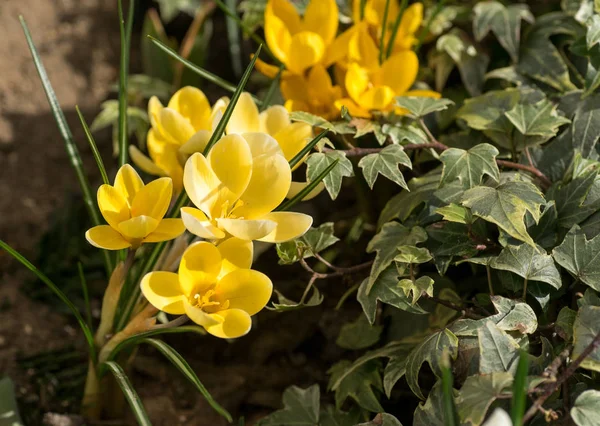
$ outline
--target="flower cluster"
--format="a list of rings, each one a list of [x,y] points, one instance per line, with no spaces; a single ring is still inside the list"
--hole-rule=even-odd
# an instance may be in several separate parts
[[[338,35],[338,7],[335,0],[311,0],[306,8],[303,18],[289,0],[269,0],[265,12],[265,37],[268,45],[274,56],[286,67],[281,76],[280,89],[286,101],[285,107],[291,111],[306,111],[330,119],[338,117],[342,108],[346,107],[352,116],[370,118],[373,112],[404,114],[404,110],[394,107],[394,98],[398,96],[440,97],[439,93],[427,90],[410,90],[417,78],[419,63],[416,53],[412,50],[417,41],[416,34],[421,27],[423,16],[423,7],[421,3],[415,3],[402,11],[395,1],[390,1],[386,21],[384,22],[386,0],[368,0],[361,11],[361,0],[353,0],[353,26]],[[257,60],[257,67],[262,73],[272,78],[278,73],[278,67]],[[337,86],[332,80],[327,70],[332,66]]]

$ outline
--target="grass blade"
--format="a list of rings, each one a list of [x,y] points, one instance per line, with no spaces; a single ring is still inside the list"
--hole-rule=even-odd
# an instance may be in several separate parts
[[[385,38],[387,30],[387,26],[389,10],[390,0],[386,0],[383,17],[382,26],[382,30],[379,47],[379,64],[381,65],[384,60],[384,53]]]
[[[87,138],[94,156],[104,184],[110,184],[103,161],[96,144],[92,134],[78,106],[75,107],[75,108]]]
[[[28,269],[39,279],[50,288],[69,309],[73,314],[77,320],[85,336],[89,348],[90,356],[95,364],[97,357],[93,334],[88,325],[81,315],[78,309],[60,289],[44,274],[40,271],[23,256],[4,241],[0,240],[0,248],[4,250]]]
[[[316,179],[308,184],[306,188],[301,191],[295,196],[275,209],[274,211],[284,211],[288,210],[292,207],[299,202],[311,192],[335,167],[339,161],[337,159],[329,165]]]
[[[174,349],[162,341],[150,338],[146,338],[141,342],[151,345],[164,355],[184,376],[189,381],[195,386],[198,391],[207,401],[212,408],[231,423],[233,420],[229,412],[222,407],[212,396],[202,383],[187,361]]]
[[[290,169],[296,166],[313,148],[328,132],[328,130],[324,130],[323,132],[318,135],[312,140],[300,151],[289,161]]]
[[[402,0],[399,12],[396,18],[388,44],[386,54],[386,58],[389,58],[391,56],[399,28],[401,24],[402,19],[404,12],[406,9],[408,4],[408,0]],[[380,47],[383,50],[383,41]]]
[[[252,59],[246,69],[224,113],[216,127],[213,131],[213,133],[207,144],[203,153],[206,156],[214,145],[222,136],[238,101],[250,77],[256,61],[262,49],[262,45],[259,46]]]
[[[122,0],[118,0],[119,25],[120,29],[120,43],[121,47],[120,64],[119,91],[119,113],[118,130],[119,152],[119,166],[123,166],[128,161],[128,143],[127,120],[127,90],[128,82],[130,45],[134,11],[135,0],[129,0],[129,9],[126,23],[124,22],[123,15]]]
[[[441,369],[442,373],[442,393],[445,423],[448,426],[459,426],[460,424],[454,399],[453,380],[453,376],[451,371],[449,358],[447,353],[444,353]]]
[[[98,211],[95,206],[93,193],[83,167],[82,160],[63,112],[60,106],[38,52],[33,42],[31,34],[23,16],[18,16],[25,35],[25,37],[51,109],[64,142],[71,164],[75,170],[80,187],[82,191],[85,204],[93,224],[97,226],[101,224],[100,216]],[[107,252],[103,250],[106,271],[108,276],[113,271],[112,262]]]
[[[365,10],[367,2],[367,0],[360,0],[360,19],[361,21],[364,19],[365,15]]]
[[[86,321],[91,332],[92,328],[92,322],[91,307],[89,297],[88,287],[86,279],[84,274],[82,262],[78,262],[78,271],[83,293],[85,307]]]
[[[262,99],[262,104],[261,111],[263,111],[270,106],[281,77],[281,75],[284,69],[284,65],[280,65],[278,72],[273,80],[272,80],[263,100]]]
[[[124,394],[137,421],[138,425],[143,426],[152,426],[147,413],[138,394],[133,387],[129,379],[119,364],[113,361],[109,361],[104,364],[111,371]]]
[[[514,426],[521,426],[523,423],[523,418],[525,413],[527,401],[527,378],[529,367],[529,356],[527,352],[521,351],[519,360],[513,383],[513,395],[511,405],[511,418]]]

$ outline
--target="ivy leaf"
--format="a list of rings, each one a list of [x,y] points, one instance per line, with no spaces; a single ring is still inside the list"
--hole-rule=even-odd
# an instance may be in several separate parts
[[[573,334],[573,349],[571,358],[575,359],[585,350],[600,331],[600,323],[597,318],[600,318],[600,306],[584,306],[579,309],[574,323]],[[600,348],[596,348],[581,364],[581,367],[598,372],[600,372]]]
[[[288,387],[284,392],[282,397],[284,408],[269,415],[258,422],[258,426],[287,426],[291,425],[304,426],[314,426],[319,424],[320,392],[318,384],[314,384],[305,390],[295,386]]]
[[[555,265],[552,256],[548,255],[540,248],[536,248],[527,244],[522,244],[518,246],[510,245],[504,248],[498,257],[493,260],[490,264],[491,268],[509,271],[514,273],[530,281],[539,281],[547,283],[557,289],[561,287],[561,280],[559,272]]]
[[[389,222],[384,225],[379,232],[368,244],[367,249],[368,253],[377,252],[372,268],[366,291],[368,295],[377,278],[382,271],[390,265],[398,253],[397,247],[401,244],[406,245],[414,245],[426,241],[428,235],[423,228],[419,227],[408,228],[397,222]]]
[[[519,104],[509,111],[504,114],[515,127],[520,134],[525,137],[520,140],[516,138],[517,139],[515,144],[518,149],[523,149],[546,142],[557,134],[560,126],[571,122],[566,118],[558,115],[556,106],[546,98],[534,104]]]
[[[588,21],[587,26],[586,41],[588,50],[592,48],[596,44],[600,43],[600,15],[592,15]]]
[[[346,324],[342,327],[335,343],[342,348],[347,349],[356,350],[368,348],[378,342],[383,330],[383,326],[372,326],[365,315],[360,314],[358,318],[354,322]]]
[[[372,133],[375,137],[380,145],[383,145],[386,141],[387,135],[383,133],[381,124],[377,122],[371,120],[360,118],[352,118],[348,124],[351,126],[356,128],[356,132],[353,138],[359,138],[367,134]]]
[[[303,258],[313,257],[315,253],[319,253],[340,240],[334,234],[334,222],[327,222],[322,224],[317,228],[311,227],[302,237],[283,243],[276,244],[277,252],[280,259],[279,264],[291,264],[300,261],[299,252],[302,252]]]
[[[468,189],[481,184],[484,175],[488,175],[497,182],[499,181],[500,173],[495,160],[499,152],[496,148],[489,144],[483,143],[472,148],[467,151],[456,148],[451,148],[444,151],[440,156],[440,160],[443,164],[442,176],[441,178],[440,187],[457,180],[462,183],[463,188]]]
[[[286,297],[281,293],[277,290],[274,291],[278,298],[278,302],[272,302],[272,307],[267,306],[267,309],[279,312],[283,312],[301,309],[307,307],[312,307],[320,305],[324,301],[324,296],[320,294],[317,288],[313,286],[312,289],[312,294],[310,298],[306,301],[302,302],[296,302]]]
[[[264,21],[264,16],[267,3],[267,0],[242,0],[238,6],[238,10],[243,13],[242,22],[249,31],[253,32],[259,27],[263,25]]]
[[[343,177],[350,177],[354,176],[352,164],[343,152],[337,151],[333,151],[325,153],[314,153],[309,156],[306,161],[307,167],[307,181],[314,181],[327,167],[337,160],[339,161],[335,167],[328,173],[323,182],[332,200],[336,199],[340,191]]]
[[[534,242],[527,232],[524,220],[526,211],[530,213],[536,223],[540,220],[540,206],[545,203],[542,193],[533,184],[526,182],[509,181],[494,188],[479,186],[466,191],[462,199],[462,204],[470,208],[473,214],[497,225],[511,236],[530,245],[535,246]]]
[[[600,184],[596,184],[597,172],[594,171],[583,176],[580,176],[574,179],[566,185],[561,187],[553,193],[557,209],[558,223],[561,227],[570,228],[574,225],[578,224],[594,213],[600,206],[600,198],[597,193],[600,188]]]
[[[398,273],[396,268],[392,265],[383,271],[379,276],[367,295],[367,289],[369,280],[365,279],[360,286],[357,293],[357,300],[361,305],[366,316],[370,323],[374,325],[378,301],[408,312],[415,314],[426,314],[428,313],[417,305],[412,305],[402,289],[398,284]]]
[[[451,359],[455,360],[458,353],[458,339],[449,329],[444,330],[431,334],[412,350],[406,358],[405,374],[407,382],[410,388],[416,396],[425,401],[425,398],[418,382],[419,373],[423,363],[427,362],[436,376],[441,378],[441,365],[445,351]],[[386,367],[386,375],[388,369]],[[395,379],[400,379],[401,376]]]
[[[421,248],[413,246],[407,245],[402,245],[397,248],[400,253],[394,259],[394,261],[403,263],[414,264],[418,264],[425,263],[431,260],[432,256],[426,248]]]
[[[580,151],[583,158],[588,158],[594,155],[596,151],[596,145],[600,136],[600,96],[594,95],[579,101],[576,108],[571,128],[572,138],[572,146]]]
[[[555,323],[555,328],[558,335],[568,342],[572,339],[573,335],[573,330],[574,324],[577,314],[577,312],[566,306],[561,309],[558,315],[557,319]]]
[[[519,346],[515,340],[491,321],[488,321],[484,326],[479,329],[478,334],[480,353],[480,364],[479,373],[486,374],[505,371],[514,373],[516,371],[519,354]]]
[[[429,393],[425,404],[419,404],[415,410],[414,417],[413,426],[447,426],[445,415],[444,400],[442,385],[441,380],[438,380]],[[458,393],[455,390],[455,397]]]
[[[529,10],[528,5],[512,5],[507,7],[496,1],[478,2],[474,8],[475,16],[473,23],[473,30],[476,40],[481,41],[491,30],[495,34],[498,40],[503,47],[511,56],[513,62],[517,62],[518,58],[520,38],[521,19],[531,23],[534,22],[534,17]]]
[[[428,139],[424,131],[417,127],[405,125],[404,126],[388,124],[384,124],[382,127],[382,133],[390,138],[393,144],[401,144],[405,141],[412,144],[423,144],[428,142]]]
[[[336,406],[339,410],[348,397],[352,398],[358,405],[367,410],[373,412],[382,412],[384,411],[380,404],[375,391],[383,392],[381,378],[379,370],[381,364],[376,360],[371,360],[362,364],[358,368],[353,368],[350,374],[346,373],[348,369],[352,367],[352,363],[347,360],[342,360],[333,366],[327,373],[331,375],[329,385],[330,390],[335,391],[335,396]]]
[[[567,234],[561,244],[553,250],[553,256],[557,263],[563,267],[575,277],[595,290],[600,290],[600,261],[598,260],[600,256],[600,236],[597,236],[591,240],[587,240],[582,230],[575,224]]]
[[[452,203],[447,206],[442,207],[437,209],[436,213],[441,215],[445,221],[463,224],[472,224],[473,220],[471,212],[466,208],[456,204]]]
[[[497,372],[487,375],[477,375],[468,377],[465,381],[460,391],[457,401],[457,408],[461,422],[479,426],[483,421],[488,410],[494,401],[500,397],[506,395],[510,395],[510,387],[512,386],[513,378],[512,374],[505,372]]]
[[[337,409],[331,405],[327,405],[322,411],[321,409],[319,426],[355,426],[359,420],[363,418],[360,415],[360,410],[356,409],[353,409],[349,412],[345,412]]]
[[[403,426],[398,419],[391,415],[386,413],[378,413],[373,420],[365,423],[361,423],[354,426]]]
[[[362,158],[358,164],[359,167],[363,169],[363,174],[370,188],[372,189],[379,173],[408,191],[408,187],[402,174],[399,168],[400,164],[412,170],[412,164],[410,159],[399,145],[389,145],[383,149],[378,153],[370,154]]]
[[[415,280],[407,279],[402,279],[398,284],[400,288],[402,288],[407,298],[412,292],[412,299],[411,304],[415,305],[420,298],[424,295],[433,296],[433,288],[434,280],[427,276],[422,276]]]
[[[449,105],[453,105],[455,103],[448,99],[438,99],[430,97],[417,97],[410,96],[406,97],[396,97],[396,106],[406,109],[413,116],[419,118],[434,112],[447,109]]]
[[[469,229],[466,225],[458,223],[450,223],[438,222],[427,227],[427,232],[431,239],[427,243],[436,259],[442,256],[474,256],[478,251],[476,247],[477,243],[474,242],[469,235]]]
[[[570,411],[571,417],[577,426],[594,426],[600,424],[600,391],[596,390],[588,390],[583,392],[579,395]]]
[[[292,121],[301,122],[308,124],[315,127],[328,130],[336,134],[354,134],[355,130],[345,121],[333,123],[328,121],[323,118],[306,112],[298,111],[294,111],[289,114]]]

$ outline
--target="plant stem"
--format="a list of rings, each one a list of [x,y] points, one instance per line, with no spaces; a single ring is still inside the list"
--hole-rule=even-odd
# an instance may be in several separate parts
[[[527,300],[526,299],[527,293],[527,288],[528,280],[526,277],[524,280],[524,286],[522,296],[523,301]]]
[[[173,328],[186,324],[189,320],[188,316],[184,314],[178,317],[173,320],[163,324],[159,324],[152,327],[152,330],[160,329]]]
[[[490,296],[494,296],[494,292],[493,287],[491,273],[491,269],[489,265],[486,265],[487,279],[489,288]]]

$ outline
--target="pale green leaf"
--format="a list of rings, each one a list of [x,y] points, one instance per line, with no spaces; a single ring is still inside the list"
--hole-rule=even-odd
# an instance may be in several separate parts
[[[400,253],[394,259],[394,261],[403,263],[414,264],[419,264],[428,262],[433,258],[427,249],[408,245],[402,245],[397,248]]]
[[[277,302],[273,301],[272,303],[272,307],[268,306],[267,305],[267,309],[272,310],[279,312],[283,312],[301,309],[307,307],[312,307],[320,305],[323,301],[324,297],[314,285],[312,288],[312,293],[308,300],[297,302],[287,298],[282,293],[277,290],[273,290],[277,297]]]
[[[258,426],[315,426],[319,424],[320,394],[319,385],[315,384],[305,389],[294,386],[288,387],[284,392],[282,397],[284,408],[269,415],[258,422]]]
[[[24,426],[21,420],[15,395],[13,383],[9,377],[0,378],[0,425],[5,426]]]
[[[419,118],[434,112],[444,110],[449,106],[454,104],[454,102],[448,99],[439,99],[428,97],[415,97],[410,96],[406,97],[396,97],[396,106],[407,110],[414,116]]]
[[[519,355],[519,345],[513,338],[491,321],[488,321],[485,325],[478,330],[478,336],[480,352],[480,365],[479,372],[482,374],[490,374],[496,372],[509,372],[513,373],[516,371]]]
[[[295,111],[289,114],[292,121],[302,122],[318,128],[325,129],[330,131],[336,134],[351,134],[355,133],[354,129],[345,122],[339,122],[333,123],[328,121],[321,117],[305,112]]]
[[[381,130],[383,134],[389,137],[394,144],[403,144],[405,141],[412,144],[421,144],[428,143],[427,135],[418,127],[406,125],[402,126],[400,125],[384,124]]]
[[[587,27],[586,40],[587,48],[590,49],[596,44],[600,43],[600,15],[594,15],[589,18],[587,23]]]
[[[577,426],[595,426],[600,424],[600,391],[596,390],[587,390],[579,395],[570,411],[571,417]]]
[[[403,290],[407,298],[412,294],[411,304],[415,305],[420,298],[425,295],[433,298],[433,290],[434,280],[428,276],[422,276],[415,280],[407,279],[403,279],[398,283],[399,287]]]
[[[383,149],[378,153],[370,154],[362,158],[358,164],[359,167],[363,169],[363,174],[370,188],[372,189],[379,173],[403,188],[409,190],[401,171],[399,170],[399,166],[404,166],[412,170],[412,164],[409,157],[399,145],[389,145]]]
[[[470,210],[462,206],[452,203],[447,206],[442,207],[437,209],[436,213],[441,215],[445,221],[463,224],[470,224],[474,221]]]
[[[342,177],[350,177],[354,176],[352,164],[342,151],[332,151],[327,153],[314,153],[309,156],[306,161],[307,167],[307,181],[314,181],[325,169],[337,160],[337,165],[328,173],[323,182],[332,200],[336,199],[341,189],[342,181]]]
[[[413,426],[447,426],[444,412],[442,383],[439,379],[432,388],[428,395],[427,400],[424,404],[419,404],[415,410],[414,415]],[[455,396],[458,394],[455,390]]]
[[[499,181],[500,173],[495,160],[499,152],[496,148],[489,144],[485,143],[475,146],[467,151],[455,148],[451,148],[444,151],[440,156],[440,160],[443,164],[442,176],[441,178],[440,187],[458,180],[466,190],[481,184],[484,175],[488,175],[497,182]]]
[[[591,343],[600,332],[600,308],[599,306],[584,306],[579,309],[574,323],[573,334],[573,349],[571,358],[576,359]],[[581,363],[581,367],[598,372],[600,372],[600,348],[596,347],[594,351]]]
[[[491,374],[470,376],[466,379],[460,391],[457,401],[457,406],[460,420],[466,424],[481,425],[490,406],[500,397],[506,395],[510,395],[510,390],[513,380],[512,374],[505,372],[495,372]]]
[[[600,290],[600,236],[597,236],[590,240],[588,240],[582,230],[575,224],[567,234],[561,244],[553,250],[553,256],[556,261],[576,278],[596,290]]]
[[[358,318],[354,322],[346,324],[342,327],[336,341],[337,345],[345,349],[357,350],[367,348],[378,342],[384,327],[380,326],[371,325],[365,315],[360,314]]]
[[[547,283],[557,289],[561,288],[561,281],[559,272],[555,265],[553,258],[540,248],[536,248],[527,244],[522,244],[518,246],[509,245],[503,249],[499,256],[494,259],[490,264],[491,268],[509,271],[514,273],[530,281],[539,281]]]

